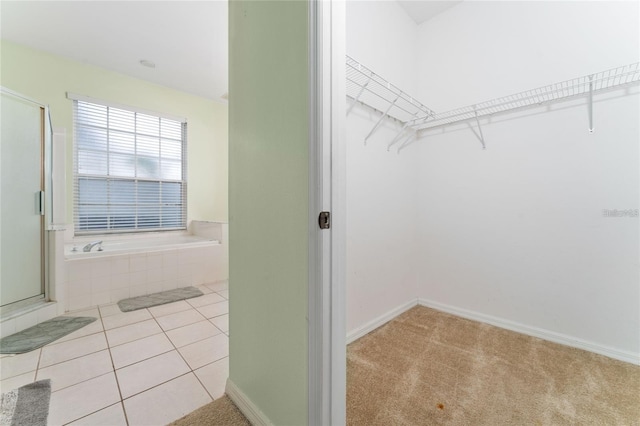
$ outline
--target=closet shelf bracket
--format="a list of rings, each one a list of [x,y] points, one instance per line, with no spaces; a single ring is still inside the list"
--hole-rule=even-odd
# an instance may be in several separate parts
[[[370,82],[369,78],[363,85],[357,95],[354,99],[352,104],[349,108],[346,115],[348,116],[352,110],[359,101],[360,98]]]
[[[398,149],[398,154],[402,148],[408,145],[408,140],[417,137],[417,133],[414,129],[415,125],[423,123],[432,116],[426,116],[424,117],[417,117],[414,119],[406,122],[401,130],[392,141],[388,144],[387,151],[390,151],[390,148],[401,140],[404,133],[408,130],[409,134],[405,141],[401,145]]]
[[[369,133],[364,139],[365,146],[367,141],[379,127],[382,123],[385,118],[386,117],[387,117],[389,112],[393,107],[396,103],[398,101],[399,97],[395,97],[397,98],[389,105],[387,109],[379,119],[375,125]]]
[[[475,116],[475,120],[478,128],[479,134],[479,136],[478,137],[482,145],[482,149],[486,151],[486,147],[484,138],[481,125],[479,120],[478,117],[477,111],[474,112]],[[474,104],[474,106],[474,111],[476,108]]]
[[[406,122],[401,129],[394,138],[388,145],[387,147],[387,151],[390,151],[390,148],[398,142],[402,137],[402,136],[409,125],[409,122]]]
[[[399,154],[401,150],[402,150],[411,143],[413,139],[417,138],[417,134],[414,132],[415,133],[411,133],[403,142],[399,147],[397,153]]]
[[[589,83],[588,106],[588,112],[589,128],[589,132],[590,134],[594,133],[593,120],[593,75],[589,75]]]

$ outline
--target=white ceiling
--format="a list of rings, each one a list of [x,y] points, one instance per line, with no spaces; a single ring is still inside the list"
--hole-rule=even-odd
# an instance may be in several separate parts
[[[226,0],[125,1],[121,0],[95,1],[52,1],[0,0],[0,36],[4,39],[79,61],[218,101],[227,101],[223,97],[228,90],[228,8]],[[416,23],[420,24],[461,1],[398,1]],[[140,65],[141,59],[156,63],[155,69]]]
[[[462,2],[462,0],[434,1],[416,0],[407,0],[403,1],[397,0],[400,5],[415,22],[419,25],[440,13]]]
[[[0,35],[4,39],[97,66],[218,101],[228,90],[228,18],[227,1],[13,1],[1,0],[0,5]],[[141,66],[140,60],[152,61],[157,65],[154,69]]]

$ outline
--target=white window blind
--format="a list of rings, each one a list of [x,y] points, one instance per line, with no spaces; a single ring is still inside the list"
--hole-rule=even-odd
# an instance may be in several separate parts
[[[74,99],[75,140],[74,151],[74,217],[76,234],[186,229],[186,122],[155,116],[148,114]]]

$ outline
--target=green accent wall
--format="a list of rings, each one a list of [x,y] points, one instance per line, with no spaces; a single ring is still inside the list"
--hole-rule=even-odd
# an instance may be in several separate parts
[[[308,391],[308,325],[307,321],[309,164],[308,129],[308,1],[238,1],[232,0],[229,7],[230,51],[229,127],[230,131],[229,187],[230,229],[230,380],[276,425],[307,425]]]
[[[0,40],[0,84],[9,89],[18,92],[50,107],[53,127],[65,128],[67,133],[67,222],[72,223],[73,194],[72,189],[73,155],[72,145],[73,125],[72,101],[66,98],[67,92],[166,114],[187,118],[188,126],[188,178],[188,219],[207,220],[224,222],[228,221],[228,108],[226,104],[172,89],[84,63],[74,61],[13,43],[5,40]]]

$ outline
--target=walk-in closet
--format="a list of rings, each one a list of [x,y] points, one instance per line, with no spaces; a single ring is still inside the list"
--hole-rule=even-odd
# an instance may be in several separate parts
[[[346,226],[347,424],[583,424],[591,422],[626,424],[640,417],[640,262],[639,202],[640,198],[640,15],[639,2],[484,2],[350,1],[346,3]]]

